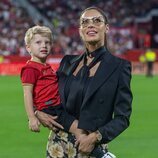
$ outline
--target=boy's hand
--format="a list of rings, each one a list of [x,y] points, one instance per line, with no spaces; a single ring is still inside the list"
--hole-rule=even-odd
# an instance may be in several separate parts
[[[33,118],[29,118],[29,129],[34,132],[40,132],[40,124],[39,120],[35,117],[31,117]]]

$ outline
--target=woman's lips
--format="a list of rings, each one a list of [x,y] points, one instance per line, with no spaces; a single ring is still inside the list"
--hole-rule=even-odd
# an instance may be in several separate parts
[[[87,35],[91,35],[92,36],[97,34],[97,31],[93,30],[89,30],[88,32],[87,30]]]
[[[47,53],[47,50],[42,50],[39,52]]]

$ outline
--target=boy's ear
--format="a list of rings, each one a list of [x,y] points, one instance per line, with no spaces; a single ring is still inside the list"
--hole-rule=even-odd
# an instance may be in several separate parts
[[[28,53],[30,54],[31,52],[30,45],[27,45],[25,46]]]

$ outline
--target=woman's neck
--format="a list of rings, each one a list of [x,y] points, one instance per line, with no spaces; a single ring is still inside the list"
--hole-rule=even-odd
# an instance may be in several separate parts
[[[88,51],[90,53],[94,51],[102,46],[103,46],[105,45],[101,43],[97,43],[93,45],[88,43],[84,46],[86,46],[86,48]]]

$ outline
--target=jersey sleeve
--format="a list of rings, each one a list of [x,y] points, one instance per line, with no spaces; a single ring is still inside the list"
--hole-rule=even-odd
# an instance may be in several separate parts
[[[21,75],[21,79],[22,83],[24,83],[35,84],[39,76],[39,71],[35,69],[31,68],[26,68],[22,70]]]

